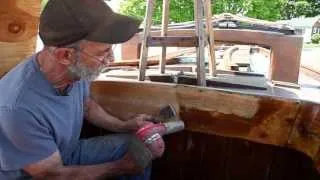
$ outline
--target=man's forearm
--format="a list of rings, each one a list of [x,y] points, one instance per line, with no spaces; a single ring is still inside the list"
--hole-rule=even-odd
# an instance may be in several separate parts
[[[116,161],[116,162],[100,164],[100,165],[75,166],[65,166],[48,172],[40,177],[36,177],[33,179],[45,180],[43,179],[50,180],[67,180],[71,179],[84,180],[94,180],[102,178],[106,178],[115,177],[124,174],[124,171],[120,164]]]
[[[106,112],[102,107],[93,100],[91,99],[86,102],[86,109],[85,116],[88,121],[97,126],[115,132],[123,132],[124,130],[124,125],[125,123],[117,118],[107,113]]]

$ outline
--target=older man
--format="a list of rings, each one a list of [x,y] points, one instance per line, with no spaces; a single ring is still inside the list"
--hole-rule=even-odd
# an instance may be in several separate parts
[[[122,121],[106,113],[89,95],[89,82],[97,77],[104,66],[113,60],[112,44],[124,42],[131,38],[137,31],[140,22],[131,18],[114,13],[102,0],[50,0],[41,15],[40,22],[40,36],[46,46],[43,50],[27,59],[18,65],[3,77],[0,82],[0,179],[22,179],[26,178],[53,179],[95,179],[103,177],[116,177],[128,179],[148,179],[150,175],[150,168],[146,168],[150,160],[150,151],[129,134],[145,124],[149,116],[145,115],[140,115],[133,119],[126,121]],[[83,117],[93,124],[114,132],[128,132],[128,134],[118,134],[82,140],[79,139]]]

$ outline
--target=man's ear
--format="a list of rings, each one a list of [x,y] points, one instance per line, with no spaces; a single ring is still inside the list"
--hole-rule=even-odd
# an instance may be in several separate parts
[[[57,48],[54,53],[59,63],[65,65],[69,65],[73,63],[74,59],[72,58],[73,54],[75,51],[74,49],[68,48]]]

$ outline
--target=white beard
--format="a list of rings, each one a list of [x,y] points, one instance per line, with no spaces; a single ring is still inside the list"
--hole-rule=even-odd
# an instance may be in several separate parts
[[[97,69],[96,70],[92,69],[89,68],[80,62],[80,59],[78,59],[75,64],[72,64],[72,65],[68,67],[68,69],[72,76],[78,78],[89,81],[92,81],[96,79],[102,71],[103,67],[101,66]]]

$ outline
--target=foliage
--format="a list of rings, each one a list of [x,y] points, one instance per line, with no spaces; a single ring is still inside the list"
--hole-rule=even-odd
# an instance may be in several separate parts
[[[49,1],[47,0],[40,0],[41,4],[41,9],[43,9],[47,3]]]
[[[305,16],[310,9],[311,8],[310,3],[309,3],[306,1],[297,1],[299,2],[291,1],[287,1],[282,7],[282,19],[291,19],[296,17]]]
[[[255,18],[260,19],[268,20],[272,20],[272,21],[281,19],[281,8],[283,5],[285,1],[283,0],[252,0],[251,2],[249,11],[245,14],[246,16]]]
[[[306,1],[310,3],[310,12],[309,10],[306,14],[307,17],[313,17],[319,15],[320,15],[320,0],[308,0]]]
[[[212,0],[212,10],[214,14],[227,13],[239,14],[254,18],[269,20],[277,20],[281,18],[281,10],[283,5],[288,0],[216,0]],[[169,18],[170,22],[179,22],[192,21],[194,18],[194,9],[193,5],[195,0],[170,0],[170,13]],[[121,5],[120,11],[124,14],[137,17],[143,20],[146,6],[146,0],[125,0]],[[155,6],[153,18],[153,22],[156,24],[161,24],[162,0],[155,0]]]
[[[170,14],[169,21],[172,22],[181,22],[193,20],[194,15],[193,0],[171,0],[170,3]],[[146,6],[146,0],[126,0],[124,1],[123,1],[120,8],[120,12],[127,15],[132,16],[134,16],[142,20],[144,18]],[[162,4],[163,0],[155,0],[155,5],[153,15],[153,22],[156,24],[161,24],[161,22]]]
[[[282,8],[282,19],[289,19],[298,17],[302,16],[309,17],[313,17],[319,15],[320,15],[320,0],[285,0],[288,2],[285,2]]]
[[[316,44],[320,44],[320,34],[314,34],[311,39],[312,43]]]
[[[240,14],[244,14],[249,11],[251,0],[215,0],[214,3],[212,2],[213,10],[216,14],[225,13]]]
[[[309,2],[305,1],[299,1],[297,2],[296,3],[296,14],[299,16],[306,15],[310,12],[308,11],[311,11],[311,4]]]
[[[320,48],[320,42],[319,44],[307,43],[303,45],[303,48],[313,49],[314,48],[318,48],[316,49]]]

